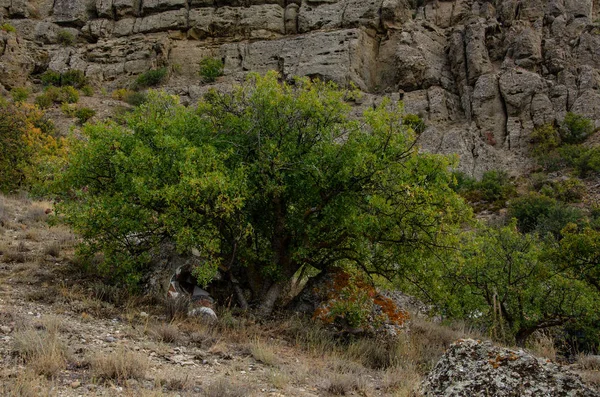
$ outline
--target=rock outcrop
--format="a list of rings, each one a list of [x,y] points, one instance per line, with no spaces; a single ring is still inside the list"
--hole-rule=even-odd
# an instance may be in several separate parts
[[[569,110],[594,119],[600,126],[600,25],[596,22],[600,9],[600,2],[591,0],[67,0],[0,0],[0,19],[16,27],[16,33],[0,32],[0,83],[7,89],[21,85],[47,68],[58,70],[81,69],[98,85],[112,89],[128,85],[135,75],[153,68],[169,66],[174,74],[166,88],[192,103],[202,91],[197,74],[199,60],[208,56],[220,58],[225,62],[225,82],[239,80],[249,71],[277,70],[285,77],[303,75],[336,81],[341,84],[353,83],[369,95],[366,104],[384,94],[404,100],[407,111],[421,115],[429,127],[420,140],[427,150],[460,154],[462,169],[476,176],[491,168],[502,168],[517,172],[527,166],[526,155],[532,130],[546,123],[560,121]],[[77,41],[72,45],[59,44],[66,31]]]
[[[539,396],[554,397],[591,397],[599,395],[585,386],[577,375],[570,373],[560,366],[549,361],[537,358],[522,350],[512,350],[495,346],[490,342],[484,342],[468,339],[458,341],[451,346],[429,375],[423,385],[423,394],[427,397],[456,397],[463,396],[482,397],[486,396],[503,397],[535,397]]]

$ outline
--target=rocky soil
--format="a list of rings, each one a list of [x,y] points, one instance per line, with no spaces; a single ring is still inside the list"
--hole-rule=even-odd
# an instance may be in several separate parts
[[[136,74],[165,65],[173,72],[165,88],[193,104],[206,89],[197,75],[199,61],[208,56],[223,59],[226,75],[216,84],[221,87],[241,78],[250,71],[278,70],[285,77],[303,75],[332,80],[342,84],[353,83],[366,93],[362,104],[367,106],[384,94],[405,102],[407,112],[420,114],[430,126],[421,138],[422,145],[429,150],[460,155],[462,169],[476,176],[488,169],[501,168],[518,173],[529,167],[526,156],[531,130],[546,123],[562,120],[567,111],[582,114],[600,123],[600,2],[596,0],[53,0],[0,0],[0,21],[16,27],[16,33],[0,31],[0,87],[7,89],[30,84],[44,70],[81,69],[97,86],[110,90],[129,85]],[[64,42],[65,35],[74,36],[75,43]]]

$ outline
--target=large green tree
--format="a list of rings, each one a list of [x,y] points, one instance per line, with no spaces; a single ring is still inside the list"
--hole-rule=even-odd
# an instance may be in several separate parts
[[[175,97],[151,92],[148,103],[133,111],[123,127],[109,122],[86,127],[86,139],[74,143],[71,160],[62,180],[65,191],[71,192],[59,208],[62,218],[84,237],[83,253],[105,252],[104,270],[135,280],[142,274],[154,247],[164,241],[173,241],[181,252],[198,251],[203,259],[195,271],[201,283],[210,281],[219,267],[228,277],[242,307],[256,305],[262,315],[270,313],[294,274],[305,265],[325,272],[334,266],[352,266],[369,275],[376,274],[391,278],[414,270],[420,258],[444,250],[446,238],[470,214],[463,202],[452,190],[451,161],[447,157],[419,152],[414,131],[403,124],[401,107],[386,100],[355,118],[350,103],[358,93],[340,89],[333,84],[299,79],[290,84],[280,82],[278,74],[252,75],[247,82],[228,93],[210,91],[195,110],[179,105]],[[240,290],[252,291],[249,302]]]

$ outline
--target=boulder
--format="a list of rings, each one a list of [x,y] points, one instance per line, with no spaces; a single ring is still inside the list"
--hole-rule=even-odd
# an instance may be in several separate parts
[[[584,384],[578,376],[571,373],[562,367],[547,360],[535,357],[524,350],[513,350],[495,346],[490,342],[468,339],[456,341],[447,351],[428,376],[422,385],[424,397],[489,397],[593,397],[599,395]]]

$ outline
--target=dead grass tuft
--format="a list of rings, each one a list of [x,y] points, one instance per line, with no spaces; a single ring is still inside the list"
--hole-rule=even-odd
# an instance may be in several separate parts
[[[46,255],[49,255],[53,257],[58,258],[60,255],[60,246],[58,242],[54,241],[53,242],[46,244],[43,249],[43,253]]]
[[[24,263],[28,260],[26,256],[23,252],[19,252],[15,247],[8,247],[3,250],[2,262],[7,263]]]
[[[149,330],[149,334],[155,339],[160,342],[167,343],[176,343],[181,341],[182,336],[177,326],[173,324],[169,323],[162,323],[152,326]]]
[[[182,296],[173,299],[169,298],[165,299],[164,303],[165,309],[165,314],[168,321],[178,320],[186,318],[189,311],[190,302],[190,298],[186,296]]]
[[[557,357],[557,351],[554,340],[550,335],[540,334],[535,337],[529,344],[529,349],[534,355],[555,361]]]
[[[3,379],[0,383],[0,395],[10,397],[35,397],[44,396],[51,397],[57,395],[53,390],[54,386],[44,378],[30,371],[19,371],[14,378]]]
[[[279,362],[278,356],[274,348],[263,341],[256,339],[250,344],[249,349],[250,353],[255,360],[263,364],[270,366],[276,366]]]
[[[45,330],[39,331],[30,329],[23,331],[17,332],[14,337],[14,353],[23,359],[32,370],[37,374],[52,377],[66,367],[67,357],[68,356],[66,347],[60,340],[57,332],[49,332]]]
[[[45,207],[41,204],[35,204],[30,206],[24,214],[18,218],[18,222],[30,225],[35,223],[42,222],[47,220],[48,216],[46,212],[47,207]]]
[[[205,389],[202,394],[205,397],[244,397],[250,394],[248,385],[243,385],[239,383],[234,380],[230,380],[223,378],[219,378],[208,386]]]
[[[329,375],[329,378],[326,384],[325,389],[327,392],[333,395],[346,395],[354,391],[365,393],[366,389],[366,383],[363,377],[358,376],[352,373],[334,373]]]
[[[581,369],[591,371],[600,371],[600,355],[595,355],[579,354],[577,358],[577,363]]]
[[[109,355],[101,354],[93,356],[90,362],[92,373],[96,378],[104,380],[114,380],[118,382],[122,382],[128,379],[143,379],[149,367],[149,359],[145,356],[141,354],[133,352],[125,348],[121,347]]]

